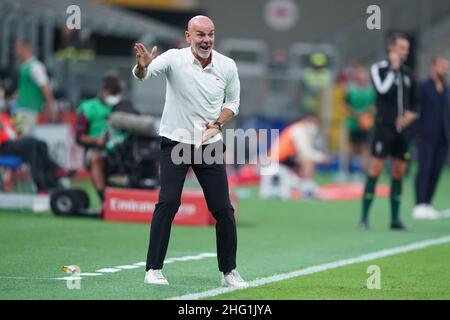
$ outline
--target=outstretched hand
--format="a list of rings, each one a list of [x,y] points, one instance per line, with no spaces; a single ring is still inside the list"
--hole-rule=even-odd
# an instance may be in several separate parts
[[[139,68],[147,68],[150,63],[156,58],[157,54],[157,48],[155,45],[152,49],[150,53],[142,43],[136,43],[134,48],[136,52],[136,62]]]

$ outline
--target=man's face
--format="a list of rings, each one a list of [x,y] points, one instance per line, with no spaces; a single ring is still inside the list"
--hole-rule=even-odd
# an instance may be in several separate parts
[[[355,74],[354,74],[356,82],[359,84],[363,85],[367,83],[369,79],[368,73],[366,69],[363,67],[357,67],[355,70]]]
[[[438,58],[435,62],[433,66],[434,71],[438,77],[444,78],[447,76],[449,67],[449,63],[447,59],[443,58]]]
[[[195,56],[202,59],[207,59],[210,57],[214,44],[215,39],[214,28],[214,24],[210,19],[206,18],[195,18],[191,21],[185,34],[187,43],[190,45]]]
[[[398,38],[395,43],[389,46],[389,51],[397,53],[400,58],[401,62],[405,62],[408,58],[410,45],[408,40],[403,38]]]
[[[114,106],[120,102],[122,97],[121,92],[114,91],[104,88],[101,91],[100,96],[101,100],[111,107]]]
[[[17,42],[15,46],[15,54],[18,59],[22,61],[25,59],[26,51],[26,45],[21,42]]]

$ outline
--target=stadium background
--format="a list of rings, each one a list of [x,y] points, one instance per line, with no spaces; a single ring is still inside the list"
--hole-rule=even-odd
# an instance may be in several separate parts
[[[334,161],[319,174],[318,181],[323,184],[345,180],[346,174],[343,164],[348,161],[343,108],[346,75],[354,62],[367,66],[384,57],[386,36],[393,31],[404,31],[412,41],[412,50],[408,63],[421,80],[427,75],[431,58],[438,53],[450,57],[450,3],[446,1],[350,1],[279,1],[157,0],[51,1],[0,0],[0,84],[8,97],[16,88],[18,62],[14,55],[14,40],[24,37],[30,40],[36,55],[46,65],[64,125],[64,138],[45,134],[45,118],[40,119],[43,125],[40,137],[48,141],[52,155],[63,165],[81,168],[82,150],[73,142],[74,111],[81,100],[96,95],[104,72],[113,69],[119,71],[126,84],[126,95],[141,112],[159,116],[164,102],[164,79],[157,79],[140,86],[132,79],[130,68],[134,63],[133,43],[158,44],[160,51],[184,45],[183,32],[189,18],[197,14],[207,14],[215,21],[217,33],[216,49],[236,58],[242,85],[241,113],[229,126],[236,128],[283,128],[305,110],[314,109],[323,119],[327,149],[335,156]],[[48,279],[62,277],[60,270],[63,265],[76,264],[87,270],[141,261],[147,244],[148,226],[73,219],[58,219],[47,213],[32,215],[31,211],[3,209],[0,215],[3,259],[0,266],[1,298],[164,298],[196,292],[216,287],[215,270],[214,259],[167,265],[168,276],[180,283],[163,292],[146,288],[141,283],[141,270],[124,271],[86,280],[82,290],[67,290],[64,283]],[[260,200],[256,186],[235,188],[239,201],[240,262],[242,273],[251,280],[257,278],[419,241],[448,235],[449,220],[419,222],[409,219],[414,201],[412,178],[416,168],[412,162],[401,213],[413,228],[404,236],[387,232],[387,199],[381,198],[374,207],[374,231],[368,235],[356,230],[360,202],[355,200],[336,203]],[[306,293],[281,285],[274,290],[282,290],[279,296],[270,294],[274,288],[261,288],[259,292],[230,296],[240,298],[448,298],[448,288],[440,280],[450,275],[439,263],[450,260],[447,250],[435,247],[447,253],[423,252],[425,256],[440,256],[432,265],[423,264],[423,256],[385,262],[396,277],[388,279],[384,292],[364,291],[366,265],[362,266],[355,281],[345,276],[328,279],[326,274],[305,286]],[[169,257],[192,255],[202,252],[214,252],[212,228],[176,227],[169,249]],[[77,4],[81,10],[81,31],[65,30],[67,6]],[[382,30],[366,29],[367,7],[373,4],[381,6]],[[449,187],[449,173],[447,167],[438,190],[436,205],[441,210],[449,208],[450,203],[445,194]],[[414,282],[402,278],[402,263],[414,263],[418,281]],[[311,65],[311,57],[318,53],[326,55],[325,64],[315,70]],[[81,176],[75,183],[90,189],[90,183]],[[428,267],[434,270],[434,277],[428,278]],[[196,181],[189,181],[188,186],[196,187]],[[122,282],[123,290],[113,285]]]

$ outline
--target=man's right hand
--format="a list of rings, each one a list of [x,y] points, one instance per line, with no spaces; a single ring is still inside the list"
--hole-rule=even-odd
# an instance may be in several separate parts
[[[140,69],[143,69],[147,68],[150,63],[156,58],[157,54],[157,48],[155,45],[149,53],[148,51],[142,43],[136,43],[134,49],[135,47],[136,55],[136,63]]]

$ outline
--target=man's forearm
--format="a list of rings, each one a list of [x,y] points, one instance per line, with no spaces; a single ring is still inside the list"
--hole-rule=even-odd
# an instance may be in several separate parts
[[[41,89],[48,108],[52,108],[54,103],[54,100],[53,95],[48,85],[43,85]]]
[[[230,121],[234,116],[234,112],[227,108],[224,108],[219,116],[219,117],[216,121],[224,125]]]

